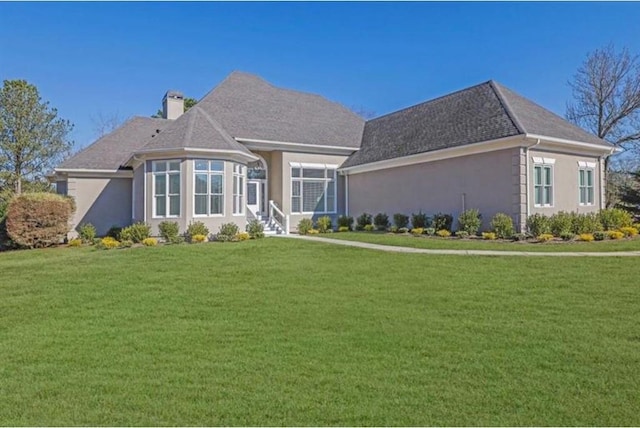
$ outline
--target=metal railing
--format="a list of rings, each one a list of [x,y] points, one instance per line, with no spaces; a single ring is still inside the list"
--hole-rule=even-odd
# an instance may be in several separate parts
[[[269,200],[269,222],[273,224],[273,223],[281,229],[282,229],[284,234],[287,235],[289,234],[289,230],[290,216],[285,214],[281,211],[273,200]]]

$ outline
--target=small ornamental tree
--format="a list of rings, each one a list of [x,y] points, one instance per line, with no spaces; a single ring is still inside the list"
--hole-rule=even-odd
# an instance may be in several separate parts
[[[38,248],[56,245],[62,242],[70,230],[70,222],[75,209],[75,204],[71,198],[51,193],[28,193],[12,198],[7,211],[6,225],[7,233],[13,242],[19,246],[29,248]]]

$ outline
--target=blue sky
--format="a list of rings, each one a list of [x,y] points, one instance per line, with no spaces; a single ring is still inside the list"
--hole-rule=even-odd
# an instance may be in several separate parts
[[[496,80],[561,115],[571,94],[567,83],[588,52],[612,42],[640,54],[640,3],[163,3],[0,3],[0,79],[25,79],[39,87],[41,95],[77,126],[72,135],[78,149],[94,140],[94,118],[116,114],[122,117],[154,114],[166,89],[177,89],[194,98],[200,98],[233,70],[252,72],[279,86],[320,94],[348,106],[383,114],[491,79]]]

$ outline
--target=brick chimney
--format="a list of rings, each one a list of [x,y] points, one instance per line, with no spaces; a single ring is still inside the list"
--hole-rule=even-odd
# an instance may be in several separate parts
[[[181,92],[170,90],[165,94],[162,102],[163,104],[163,117],[166,119],[176,119],[181,116],[184,112],[184,96]]]

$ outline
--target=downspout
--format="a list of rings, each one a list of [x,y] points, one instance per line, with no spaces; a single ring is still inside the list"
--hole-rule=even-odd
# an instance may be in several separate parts
[[[349,178],[348,180],[349,175],[345,173],[345,216],[349,217]]]
[[[525,154],[526,172],[525,176],[526,190],[526,212],[525,225],[520,225],[521,233],[526,227],[526,221],[530,215],[530,178],[529,180],[530,173],[530,169],[529,150],[535,147],[540,144],[541,140],[537,138],[536,143],[525,147]]]

